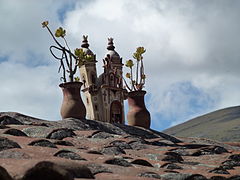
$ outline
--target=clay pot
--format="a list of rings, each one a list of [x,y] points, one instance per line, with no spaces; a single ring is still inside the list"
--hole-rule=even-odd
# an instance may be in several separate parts
[[[63,100],[60,112],[61,113],[62,119],[69,118],[74,118],[81,119],[85,118],[86,114],[86,110],[85,105],[84,105],[80,95],[80,89],[83,83],[79,82],[66,82],[68,83],[63,83],[59,85],[63,92]]]
[[[146,93],[146,91],[133,91],[128,93],[128,100],[129,110],[127,116],[128,121],[128,125],[134,126],[138,126],[146,128],[150,128],[150,114],[148,110],[146,109],[145,104],[144,97]]]

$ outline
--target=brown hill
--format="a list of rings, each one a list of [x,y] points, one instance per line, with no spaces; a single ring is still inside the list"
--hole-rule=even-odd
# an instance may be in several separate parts
[[[237,107],[231,107],[215,111],[198,117],[178,125],[172,127],[163,131],[165,133],[176,136],[181,137],[195,137],[212,139],[214,140],[226,142],[240,142],[240,106],[235,106]]]

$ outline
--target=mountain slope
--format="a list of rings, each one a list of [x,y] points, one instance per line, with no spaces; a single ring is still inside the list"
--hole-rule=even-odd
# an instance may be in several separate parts
[[[215,111],[188,121],[165,130],[162,132],[172,135],[183,137],[196,137],[207,138],[220,141],[231,142],[235,141],[236,142],[240,142],[240,106],[235,106],[237,107],[231,107]]]

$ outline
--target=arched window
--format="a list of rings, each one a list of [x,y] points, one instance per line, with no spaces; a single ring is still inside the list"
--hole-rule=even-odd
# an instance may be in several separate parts
[[[92,72],[91,75],[91,80],[92,84],[96,84],[96,78],[95,73]]]
[[[115,83],[115,79],[113,74],[110,74],[110,86],[113,87],[114,87]]]
[[[110,110],[110,123],[123,123],[123,120],[122,107],[121,103],[118,101],[114,101],[111,103]]]
[[[96,105],[94,106],[96,111],[98,111],[98,106]]]
[[[86,88],[86,82],[85,75],[82,75],[82,79],[84,88]]]
[[[106,77],[102,76],[102,84],[105,84],[105,78]]]
[[[119,77],[117,77],[116,76],[115,87],[119,87],[117,88],[121,87],[119,85]]]

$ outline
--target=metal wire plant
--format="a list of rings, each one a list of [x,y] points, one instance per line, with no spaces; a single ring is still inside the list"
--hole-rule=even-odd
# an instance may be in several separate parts
[[[62,71],[63,73],[61,78],[59,79],[64,81],[64,83],[67,82],[66,74],[68,74],[68,81],[70,82],[79,81],[79,77],[74,77],[74,76],[77,71],[77,67],[82,65],[85,63],[84,62],[93,60],[93,56],[85,54],[83,50],[84,49],[76,48],[73,53],[70,48],[65,37],[66,35],[66,30],[65,30],[61,27],[60,27],[55,31],[54,35],[48,25],[48,21],[44,21],[42,24],[42,27],[47,29],[52,37],[56,44],[57,45],[50,45],[49,49],[54,58],[60,61],[60,64],[58,72]],[[62,38],[64,43],[62,44],[56,39],[58,38]],[[57,56],[55,52],[60,51],[61,56]],[[84,36],[85,39],[88,36]]]

